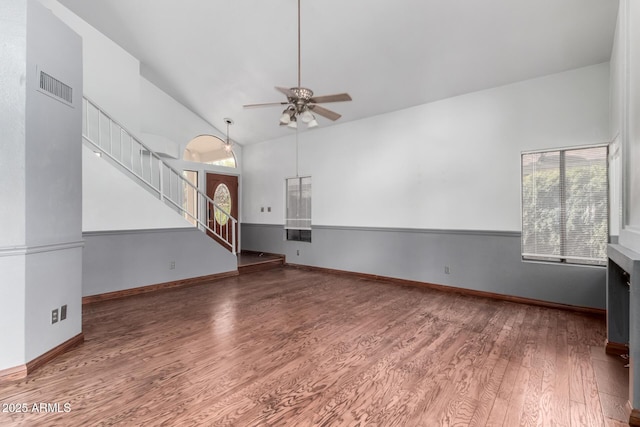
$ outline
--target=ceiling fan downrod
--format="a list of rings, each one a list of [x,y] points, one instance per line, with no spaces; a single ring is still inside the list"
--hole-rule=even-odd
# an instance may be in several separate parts
[[[297,0],[297,45],[297,66],[298,76],[297,87],[286,88],[277,86],[274,88],[287,97],[287,102],[276,102],[244,105],[245,108],[250,107],[258,107],[276,105],[285,105],[286,107],[281,116],[280,121],[280,125],[288,125],[296,128],[297,116],[302,116],[305,123],[310,127],[318,126],[314,113],[333,121],[338,119],[342,116],[317,104],[323,103],[351,101],[351,97],[347,93],[343,93],[314,97],[313,91],[307,88],[302,87],[301,82],[301,0]]]
[[[300,2],[302,0],[298,0],[298,22],[297,20],[298,28],[298,88],[301,88],[301,23]]]

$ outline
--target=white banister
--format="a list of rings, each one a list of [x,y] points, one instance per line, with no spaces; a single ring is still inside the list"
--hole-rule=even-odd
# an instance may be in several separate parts
[[[83,128],[83,140],[96,150],[122,168],[140,184],[149,190],[178,213],[193,221],[200,230],[208,232],[217,237],[217,241],[229,248],[234,255],[237,251],[236,235],[237,219],[218,205],[203,192],[190,182],[177,170],[170,165],[89,99],[83,96],[84,117],[85,121]],[[184,206],[184,194],[189,191],[197,195],[198,202],[195,212],[191,212],[188,206]],[[113,141],[113,126],[118,128],[119,150],[115,153]],[[226,223],[216,225],[216,213],[218,218],[228,218]],[[146,167],[147,163],[142,158],[149,153],[148,172]],[[125,143],[128,139],[129,151],[125,156]],[[108,128],[108,132],[104,131],[102,123],[104,119]],[[153,170],[153,163],[157,164],[157,171]],[[174,195],[173,186],[175,180],[176,190]],[[103,137],[109,140],[103,143]],[[91,133],[96,129],[97,135]],[[141,170],[135,171],[137,165]],[[157,185],[154,179],[157,178]]]

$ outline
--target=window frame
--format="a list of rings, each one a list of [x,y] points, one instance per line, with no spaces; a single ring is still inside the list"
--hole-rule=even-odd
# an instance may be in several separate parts
[[[566,229],[567,225],[567,216],[566,196],[567,188],[566,175],[567,171],[566,158],[566,152],[600,148],[605,148],[605,173],[606,181],[605,185],[606,191],[606,239],[605,244],[610,243],[611,218],[611,200],[610,161],[609,157],[610,143],[597,144],[543,149],[526,151],[522,151],[520,157],[520,184],[521,232],[521,258],[523,262],[551,263],[555,265],[563,265],[605,267],[607,262],[606,253],[603,258],[591,258],[568,254],[565,250],[567,249],[568,233]],[[559,157],[558,171],[560,211],[559,227],[561,255],[549,254],[538,254],[525,252],[525,213],[524,156],[534,154],[544,154],[547,153],[558,153]]]
[[[311,243],[312,237],[311,213],[312,199],[312,184],[311,175],[300,176],[285,178],[285,222],[284,226],[285,240]],[[290,217],[289,207],[290,195],[290,187],[289,182],[292,180],[298,180],[298,193],[297,200],[298,206],[296,210],[298,214],[304,210],[308,214],[308,218]],[[303,180],[308,180],[308,198],[305,199],[308,206],[303,209],[302,205],[305,200],[302,196]],[[307,224],[300,225],[299,221],[305,221]],[[299,223],[296,225],[292,224],[293,220]]]

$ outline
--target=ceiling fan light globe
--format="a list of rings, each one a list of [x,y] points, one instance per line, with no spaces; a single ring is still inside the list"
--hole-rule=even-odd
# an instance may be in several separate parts
[[[289,121],[291,122],[287,125],[289,128],[296,129],[297,127],[297,123],[294,119],[294,121]]]
[[[306,110],[301,114],[301,118],[304,123],[309,123],[313,120],[315,120],[315,118],[311,112],[308,111],[310,110]]]
[[[319,124],[315,118],[313,118],[308,124],[308,128],[313,128],[318,126]]]
[[[290,115],[286,112],[282,114],[280,118],[280,123],[285,124],[289,124],[291,120]]]

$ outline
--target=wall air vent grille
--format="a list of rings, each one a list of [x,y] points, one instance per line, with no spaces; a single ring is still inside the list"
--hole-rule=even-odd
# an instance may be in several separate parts
[[[46,73],[40,70],[40,89],[68,103],[72,104],[73,89],[69,86]]]

